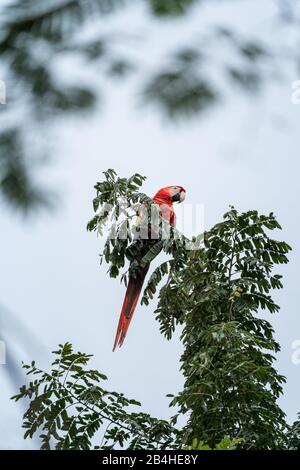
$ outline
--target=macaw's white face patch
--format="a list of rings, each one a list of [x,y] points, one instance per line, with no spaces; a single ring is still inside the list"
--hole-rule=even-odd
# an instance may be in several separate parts
[[[183,187],[179,186],[171,186],[170,189],[170,193],[172,197],[173,202],[176,202],[180,203],[184,201],[186,196],[186,193]]]

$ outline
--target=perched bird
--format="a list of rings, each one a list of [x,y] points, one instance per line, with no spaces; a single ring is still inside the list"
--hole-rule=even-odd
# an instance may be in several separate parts
[[[137,304],[143,287],[144,281],[150,266],[148,262],[145,266],[138,268],[137,272],[131,273],[129,275],[129,281],[123,305],[121,312],[114,344],[113,350],[114,352],[117,346],[121,347],[123,343]],[[173,204],[175,202],[181,203],[185,200],[186,192],[184,188],[180,186],[170,186],[162,189],[157,192],[152,201],[159,206],[160,214],[161,218],[175,228],[176,220]],[[141,260],[153,243],[157,243],[157,241],[149,240],[144,240],[141,245],[142,248],[139,254]],[[137,224],[141,224],[142,213],[142,209],[138,218]],[[132,260],[132,263],[138,261],[140,260]]]

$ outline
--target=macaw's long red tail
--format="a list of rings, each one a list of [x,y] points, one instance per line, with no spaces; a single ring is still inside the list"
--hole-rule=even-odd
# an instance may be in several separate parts
[[[117,346],[121,347],[123,343],[128,329],[135,310],[143,287],[144,281],[150,266],[150,264],[146,264],[137,274],[136,272],[136,277],[130,277],[121,313],[119,321],[116,335],[113,350],[114,352]]]

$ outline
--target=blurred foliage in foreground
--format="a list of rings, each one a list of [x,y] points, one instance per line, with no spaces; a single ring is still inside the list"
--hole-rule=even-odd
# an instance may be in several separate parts
[[[146,287],[142,302],[148,304],[159,287],[159,302],[155,311],[161,333],[170,340],[177,325],[183,326],[181,337],[184,350],[181,359],[181,369],[185,377],[184,389],[176,396],[170,395],[172,406],[176,406],[177,412],[169,422],[155,419],[143,413],[133,413],[128,407],[138,404],[124,398],[122,394],[112,393],[102,388],[104,377],[101,373],[84,369],[90,356],[73,353],[71,345],[61,346],[50,373],[38,370],[34,364],[25,367],[38,378],[22,388],[15,399],[30,398],[30,404],[24,418],[25,435],[31,437],[42,429],[43,448],[48,448],[53,440],[58,448],[90,448],[97,431],[103,432],[100,448],[123,446],[130,448],[196,448],[200,450],[217,449],[276,449],[297,448],[299,441],[299,422],[289,427],[278,403],[285,377],[279,374],[274,365],[280,347],[274,336],[273,326],[260,314],[264,311],[274,314],[280,310],[271,295],[273,290],[282,288],[281,275],[274,272],[275,266],[288,263],[289,244],[269,237],[270,232],[281,228],[273,214],[260,215],[256,210],[240,213],[232,207],[222,221],[198,239],[203,242],[192,250],[185,238],[171,231],[171,239],[157,239],[145,255],[148,263],[162,250],[171,258],[153,272]],[[103,258],[110,266],[109,272],[112,277],[126,278],[126,273],[119,272],[126,266],[126,260],[132,261],[131,238],[124,240],[124,223],[129,234],[133,227],[132,213],[120,209],[125,201],[151,204],[151,199],[140,192],[144,177],[137,174],[128,179],[119,177],[112,169],[104,173],[104,180],[96,183],[96,197],[92,205],[96,214],[87,227],[104,235],[104,228],[108,227],[107,238],[104,244]],[[179,416],[186,418],[186,425],[181,429],[176,428]],[[137,257],[137,269],[146,261]],[[161,288],[160,283],[167,273],[167,280]],[[159,252],[153,251],[154,246],[159,246]],[[108,427],[103,429],[104,422],[110,423]]]
[[[99,86],[105,86],[105,81],[133,76],[139,77],[138,92],[144,104],[154,104],[171,119],[200,115],[227,96],[230,88],[252,93],[258,91],[265,81],[278,76],[278,65],[275,59],[293,56],[292,52],[285,54],[275,49],[271,39],[267,33],[262,41],[255,35],[244,35],[219,21],[208,27],[199,13],[199,31],[195,38],[174,47],[164,59],[155,60],[160,66],[148,69],[140,49],[141,39],[135,39],[135,31],[112,30],[103,34],[101,25],[127,9],[130,4],[131,11],[140,10],[144,18],[149,17],[150,25],[159,22],[160,27],[170,28],[170,19],[179,18],[185,23],[188,32],[194,11],[213,3],[206,0],[76,0],[15,0],[0,8],[1,22],[0,46],[1,62],[1,79],[7,82],[7,106],[0,106],[0,193],[7,203],[26,212],[49,203],[49,197],[33,177],[35,167],[45,162],[45,157],[51,141],[51,123],[61,115],[65,116],[77,113],[91,113],[102,98]],[[288,28],[297,26],[296,7],[297,2],[279,2],[278,17],[274,14],[274,20]],[[75,58],[81,62],[82,80],[73,76],[74,68],[67,65]],[[96,71],[97,83],[91,81],[89,74]],[[232,9],[232,2],[227,0],[221,5]],[[97,20],[99,24],[96,35],[94,27]],[[257,9],[262,3],[257,0]],[[87,34],[90,25],[92,34]],[[241,0],[235,4],[240,8]],[[139,23],[135,29],[139,33]]]

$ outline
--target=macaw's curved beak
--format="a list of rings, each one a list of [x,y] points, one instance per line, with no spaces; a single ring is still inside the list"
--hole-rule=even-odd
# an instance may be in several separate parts
[[[186,196],[186,192],[183,190],[178,191],[176,194],[174,194],[172,198],[172,202],[176,202],[180,203],[184,201]]]
[[[180,193],[180,198],[179,202],[182,203],[186,198],[186,193],[183,189]]]

